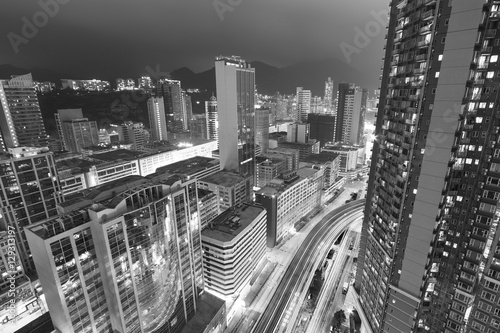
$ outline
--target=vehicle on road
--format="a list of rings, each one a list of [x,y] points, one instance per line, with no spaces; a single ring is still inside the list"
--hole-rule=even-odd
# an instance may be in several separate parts
[[[349,285],[349,283],[348,282],[344,282],[342,292],[342,294],[346,295],[348,291]]]

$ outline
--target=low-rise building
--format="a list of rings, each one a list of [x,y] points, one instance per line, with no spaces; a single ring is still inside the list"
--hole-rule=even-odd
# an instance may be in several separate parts
[[[312,154],[318,154],[320,151],[320,142],[314,139],[308,139],[310,140],[306,143],[294,142],[279,142],[278,145],[279,148],[285,148],[294,149],[299,151],[299,161],[303,161],[306,157]]]
[[[259,187],[263,187],[268,184],[271,180],[275,178],[280,174],[286,171],[285,167],[287,162],[282,159],[278,158],[265,158],[265,160],[259,162],[257,156],[256,158],[257,162],[256,167],[256,181],[255,186]]]
[[[206,289],[226,299],[236,295],[242,288],[245,282],[249,280],[252,272],[265,254],[266,246],[266,210],[258,206],[246,204],[241,204],[227,210],[210,222],[208,227],[202,231],[203,264]]]
[[[323,189],[327,190],[335,184],[336,180],[339,175],[340,163],[340,154],[323,151],[318,154],[312,154],[305,158],[304,161],[299,163],[300,167],[307,167],[324,169]]]
[[[280,177],[273,180],[265,187],[255,193],[256,202],[263,206],[267,212],[267,246],[273,248],[285,238],[295,228],[295,224],[302,218],[321,206],[321,192],[323,185],[323,176],[324,170],[305,167],[296,171],[287,173]]]
[[[327,145],[321,149],[322,152],[328,152],[340,154],[340,172],[344,172],[343,173],[355,170],[358,164],[358,155],[360,151],[361,147],[357,146],[351,146],[336,144],[338,145]]]
[[[249,202],[251,197],[251,185],[252,179],[248,177],[245,177],[240,174],[223,170],[205,177],[198,180],[198,188],[201,189],[208,190],[216,194],[218,199],[219,213],[223,212],[231,207],[241,203]]]

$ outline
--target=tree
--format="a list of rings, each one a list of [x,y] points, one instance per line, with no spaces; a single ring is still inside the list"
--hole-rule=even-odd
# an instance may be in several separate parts
[[[341,309],[335,313],[333,318],[334,324],[333,322],[335,328],[339,329],[343,323],[347,320],[344,310]]]

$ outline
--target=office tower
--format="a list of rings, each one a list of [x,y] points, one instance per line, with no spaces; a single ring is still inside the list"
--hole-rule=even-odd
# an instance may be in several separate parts
[[[325,85],[324,100],[323,98],[324,104],[324,109],[326,114],[332,114],[333,116],[333,107],[334,93],[333,95],[334,87],[334,83],[330,76],[327,80],[326,82],[325,80]]]
[[[200,226],[201,230],[207,227],[209,222],[213,220],[219,213],[218,196],[214,193],[208,190],[198,189],[199,210],[200,220]]]
[[[7,148],[22,147],[48,147],[48,141],[38,101],[31,74],[25,74],[27,75],[15,76],[9,80],[0,80],[0,152],[7,152]]]
[[[96,189],[77,200],[60,207],[61,215],[31,227],[26,231],[34,256],[37,269],[54,325],[60,332],[110,332],[181,332],[188,320],[194,316],[203,286],[200,232],[196,213],[189,208],[191,199],[180,182],[156,181],[134,176]],[[195,247],[193,239],[197,233],[199,245]]]
[[[287,127],[287,142],[298,143],[308,143],[309,141],[310,125],[307,123],[292,123],[294,124],[289,124]]]
[[[266,211],[261,207],[244,204],[224,212],[212,220],[207,228],[201,231],[202,238],[205,285],[208,290],[229,300],[238,294],[250,278],[253,271],[264,256],[266,251]]]
[[[261,147],[261,151],[264,152],[269,148],[269,116],[270,114],[269,109],[260,108],[255,110],[255,143]]]
[[[124,138],[124,143],[128,144],[132,144],[132,150],[141,150],[145,145],[148,141],[149,134],[145,128],[143,123],[139,122],[138,123],[134,123],[130,121],[125,121],[121,126]]]
[[[360,128],[360,124],[364,124],[364,116],[366,109],[367,90],[357,87],[352,83],[339,83],[338,90],[338,97],[336,134],[335,142],[341,142],[347,144],[356,144],[360,143],[360,135],[362,138],[362,132],[363,128]]]
[[[255,159],[255,126],[254,122],[255,104],[255,69],[251,68],[244,60],[237,56],[227,57],[220,56],[216,58],[215,64],[219,128],[224,129],[219,131],[219,143],[220,151],[221,169],[240,173],[246,176],[254,177]]]
[[[304,90],[303,87],[297,87],[296,90],[296,113],[295,120],[298,122],[304,122],[307,120],[307,116],[310,112],[311,104],[311,91],[309,90]]]
[[[499,160],[498,69],[499,7],[496,1],[455,0],[451,1],[413,1],[392,3],[384,62],[374,147],[356,279],[356,286],[367,321],[376,332],[475,332],[495,333],[499,331],[499,296],[500,275],[498,237]],[[419,30],[413,30],[417,25],[407,23],[418,18]]]
[[[62,129],[65,146],[65,150],[72,152],[81,152],[82,148],[85,148],[99,145],[99,137],[97,125],[96,121],[89,121],[88,118],[81,118],[79,119],[74,119],[62,122]]]
[[[323,186],[323,174],[324,170],[321,170],[305,167],[295,171],[285,173],[272,181],[265,187],[255,193],[256,202],[264,207],[267,212],[267,246],[271,248],[275,247],[280,242],[295,228],[295,224],[302,218],[321,206],[321,190]]]
[[[326,143],[335,142],[335,131],[336,129],[335,116],[330,115],[310,114],[308,116],[307,123],[309,124],[310,138],[318,140],[320,143],[320,148],[324,147]]]
[[[2,195],[0,195],[0,229],[5,230],[16,230],[16,243],[23,268],[27,272],[34,271],[34,266],[25,237],[24,228],[49,217],[57,215],[56,205],[63,200],[52,153],[40,148],[25,147],[9,148],[9,154],[0,154],[0,188]]]
[[[164,79],[160,79],[156,86],[156,97],[163,97],[164,107],[166,115],[167,127],[169,131],[183,131],[184,115],[184,109],[185,111],[182,95],[181,82],[178,80]]]
[[[68,145],[65,139],[65,134],[63,128],[63,122],[72,120],[76,119],[80,119],[84,118],[82,108],[76,109],[58,109],[54,115],[56,124],[57,132],[61,143],[61,147],[63,151],[68,151]]]
[[[212,140],[218,140],[218,118],[217,101],[215,96],[211,96],[210,101],[205,101],[205,111],[207,123],[207,139]]]
[[[148,111],[151,133],[151,137],[152,141],[167,141],[167,123],[164,102],[163,97],[150,97],[148,100]]]

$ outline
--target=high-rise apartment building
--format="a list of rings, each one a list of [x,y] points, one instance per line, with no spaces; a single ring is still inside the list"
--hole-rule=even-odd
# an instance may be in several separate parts
[[[25,74],[27,75],[15,76],[9,80],[0,80],[0,152],[6,152],[8,148],[23,147],[48,147],[48,141],[36,92],[31,74]]]
[[[255,143],[261,147],[261,151],[264,152],[269,148],[269,117],[270,113],[269,109],[264,108],[260,108],[255,110]]]
[[[330,76],[327,80],[326,82],[325,80],[325,89],[323,103],[324,109],[324,113],[331,115],[333,115],[333,109],[334,93],[333,95],[334,89],[334,83]]]
[[[359,290],[361,305],[374,332],[436,332],[498,333],[500,328],[500,295],[499,226],[500,168],[498,75],[499,53],[499,2],[489,0],[414,1],[392,1],[382,78],[374,147],[355,286]]]
[[[324,147],[327,143],[331,142],[335,142],[336,119],[335,116],[330,115],[314,114],[309,114],[307,121],[309,128],[310,138],[318,140],[320,143],[320,148]]]
[[[9,149],[9,155],[5,154],[0,155],[0,211],[0,228],[4,230],[15,230],[16,241],[22,265],[25,271],[34,271],[34,266],[24,232],[24,228],[47,218],[57,215],[56,204],[62,202],[63,198],[52,153],[38,148],[21,147]]]
[[[78,119],[84,119],[82,108],[77,109],[58,109],[54,115],[56,124],[57,131],[59,138],[60,142],[61,150],[66,151],[68,150],[67,144],[65,138],[65,134],[63,128],[63,122]]]
[[[182,95],[181,82],[178,80],[174,80],[165,78],[159,80],[156,86],[156,97],[163,97],[164,106],[164,110],[166,115],[167,127],[169,131],[182,131],[184,122],[184,113],[185,107]]]
[[[211,140],[215,140],[218,142],[218,134],[219,123],[218,119],[217,100],[215,96],[211,96],[210,101],[205,101],[205,110],[207,126],[207,139]]]
[[[237,56],[227,57],[220,56],[216,58],[215,66],[217,94],[217,100],[219,127],[224,130],[219,131],[219,143],[220,151],[221,169],[240,173],[246,176],[254,177],[255,161],[255,125],[254,121],[255,107],[255,69],[250,67],[244,60]]]
[[[143,123],[134,123],[130,121],[125,121],[121,126],[124,138],[124,143],[132,144],[132,150],[138,150],[143,149],[148,140],[149,134],[145,128]]]
[[[304,90],[303,87],[297,87],[296,90],[296,113],[295,120],[298,122],[306,122],[307,118],[307,116],[310,112],[311,106],[311,91],[309,90]]]
[[[347,144],[358,144],[363,136],[363,132],[368,90],[357,87],[352,83],[339,83],[338,88],[338,97],[335,140],[337,142],[341,142]]]
[[[189,130],[190,122],[193,118],[192,107],[192,100],[190,95],[183,91],[182,94],[182,99],[183,105],[182,103],[183,109],[183,129],[185,130]]]
[[[148,100],[148,110],[152,141],[167,141],[167,122],[163,97],[150,97]]]

